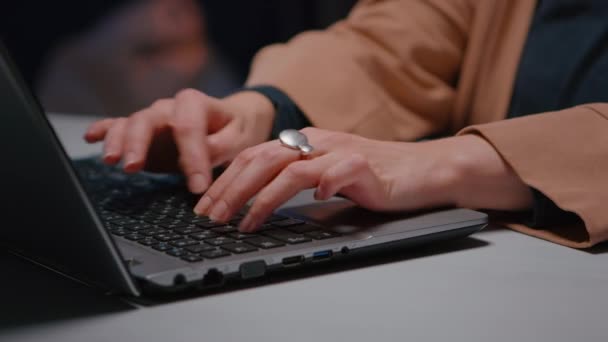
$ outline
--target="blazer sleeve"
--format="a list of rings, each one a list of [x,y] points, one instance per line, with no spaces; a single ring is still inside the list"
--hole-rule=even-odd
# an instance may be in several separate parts
[[[269,85],[281,89],[300,107],[314,126],[353,133],[382,140],[412,140],[447,130],[455,98],[455,86],[462,61],[473,12],[472,6],[465,0],[430,0],[412,1],[390,0],[363,0],[356,5],[347,18],[322,31],[310,31],[298,35],[285,44],[272,45],[261,50],[254,58],[246,86]]]
[[[457,134],[477,134],[488,141],[526,184],[541,192],[563,210],[575,213],[581,220],[566,220],[541,228],[531,228],[517,221],[515,216],[502,216],[503,223],[517,231],[575,248],[586,248],[608,239],[608,211],[605,206],[608,201],[608,102],[584,105],[560,111],[539,114],[468,127]]]

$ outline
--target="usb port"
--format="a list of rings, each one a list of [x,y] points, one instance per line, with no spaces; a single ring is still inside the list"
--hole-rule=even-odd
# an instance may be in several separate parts
[[[301,256],[297,256],[287,257],[282,259],[282,264],[285,266],[293,266],[298,265],[304,262],[305,259],[304,256],[299,255]]]
[[[324,250],[326,251],[322,251],[314,252],[312,258],[313,261],[319,261],[326,260],[330,259],[333,255],[333,254],[332,250]]]

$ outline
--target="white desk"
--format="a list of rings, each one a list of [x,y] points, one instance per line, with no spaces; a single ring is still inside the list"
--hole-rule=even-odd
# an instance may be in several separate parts
[[[566,341],[608,341],[608,248],[604,246],[592,253],[566,248],[507,230],[490,227],[471,238],[411,252],[400,252],[395,256],[378,259],[383,263],[350,264],[346,270],[329,272],[316,276],[300,276],[289,280],[153,306],[133,306],[0,252],[0,265],[5,274],[15,274],[2,280],[0,295],[0,341],[87,341],[365,341]],[[97,152],[99,147],[86,147],[79,140],[89,119],[54,115],[53,120],[73,156]]]

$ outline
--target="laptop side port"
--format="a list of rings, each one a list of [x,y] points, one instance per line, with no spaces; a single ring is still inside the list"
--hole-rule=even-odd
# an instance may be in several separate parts
[[[286,257],[282,259],[282,264],[285,266],[295,266],[303,263],[305,260],[304,256],[298,255],[300,256],[296,256]]]
[[[312,260],[314,262],[319,261],[330,260],[333,255],[333,251],[331,250],[323,250],[325,251],[321,251],[315,252],[313,253]]]

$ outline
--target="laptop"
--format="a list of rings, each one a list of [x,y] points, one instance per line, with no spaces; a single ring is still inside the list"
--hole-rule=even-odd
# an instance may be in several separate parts
[[[125,175],[118,168],[104,165],[96,156],[75,160],[69,158],[48,121],[39,103],[11,60],[6,49],[0,45],[0,138],[3,166],[0,170],[3,224],[0,230],[0,245],[14,253],[62,274],[112,293],[135,296],[194,290],[206,291],[233,282],[269,276],[275,271],[319,265],[366,253],[399,248],[468,236],[486,227],[488,215],[474,210],[455,208],[404,214],[377,214],[362,209],[345,199],[336,198],[325,202],[288,206],[276,211],[255,234],[241,234],[236,228],[240,215],[226,225],[193,215],[192,209],[198,198],[187,191],[182,175],[142,173]]]

